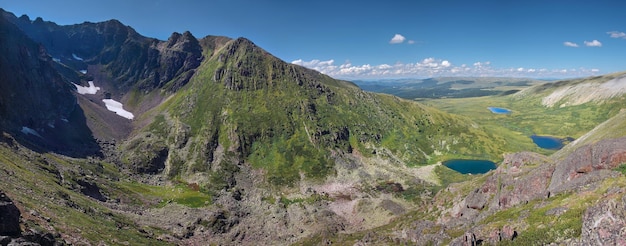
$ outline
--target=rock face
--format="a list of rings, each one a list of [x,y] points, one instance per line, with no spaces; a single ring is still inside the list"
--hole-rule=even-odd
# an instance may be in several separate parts
[[[0,236],[19,236],[21,232],[20,224],[20,212],[10,198],[6,196],[4,192],[0,191]]]
[[[622,199],[610,199],[604,200],[586,210],[583,216],[583,221],[582,232],[580,242],[583,245],[626,245],[626,231],[623,229],[626,228],[626,196],[622,196]]]
[[[548,189],[553,193],[557,193],[569,190],[575,189],[591,182],[603,179],[611,175],[607,170],[614,168],[626,162],[626,138],[605,140],[594,144],[582,146],[569,155],[563,160],[557,163]]]
[[[564,160],[556,161],[536,153],[526,152],[507,155],[499,167],[489,176],[483,184],[465,197],[450,213],[455,219],[447,221],[447,226],[464,226],[470,224],[477,224],[486,217],[499,211],[535,200],[549,197],[558,193],[587,190],[593,190],[607,178],[620,176],[619,172],[611,170],[622,164],[626,163],[626,138],[619,138],[600,141],[594,144],[582,146],[570,154]],[[572,239],[567,242],[585,245],[626,245],[626,232],[622,229],[626,227],[626,196],[623,188],[615,188],[607,193],[605,199],[585,210],[583,217],[582,234],[580,239]],[[507,240],[515,240],[518,234],[516,228],[508,226],[496,230],[484,228],[483,226],[469,227],[464,235],[453,240],[453,244],[462,245],[473,245],[483,241],[495,244],[500,241]],[[563,207],[557,207],[546,211],[546,215],[559,216],[568,210]]]
[[[0,11],[5,18],[16,25],[34,40],[42,44],[57,61],[76,70],[86,70],[89,65],[104,65],[104,69],[110,72],[115,82],[111,89],[113,94],[122,94],[132,88],[140,89],[144,91],[166,87],[171,90],[175,90],[187,83],[202,60],[202,48],[196,38],[189,32],[172,34],[166,42],[142,36],[133,29],[116,20],[94,23],[86,22],[81,24],[62,26],[38,18],[32,21],[25,15],[18,18],[11,13]],[[67,77],[75,77],[68,74]]]
[[[71,93],[71,87],[59,75],[52,66],[52,59],[46,52],[45,48],[28,39],[16,26],[0,18],[0,30],[3,34],[0,38],[0,71],[3,75],[0,79],[0,108],[1,122],[5,125],[12,124],[26,126],[33,129],[45,126],[48,122],[54,122],[62,117],[67,119],[76,106],[76,100]]]
[[[54,67],[54,62],[44,47],[36,43],[30,39],[14,25],[0,17],[0,49],[0,103],[0,129],[12,133],[18,140],[29,139],[28,143],[39,148],[61,152],[70,155],[80,155],[77,151],[91,154],[97,151],[97,147],[85,122],[84,116],[76,101],[76,97],[72,93],[73,87],[58,72]]]
[[[452,214],[461,219],[458,223],[465,223],[463,221],[472,221],[478,218],[483,210],[491,212],[512,207],[519,204],[535,199],[547,196],[546,191],[553,169],[550,165],[547,165],[548,158],[540,154],[529,152],[522,152],[507,155],[502,163],[495,171],[493,175],[489,176],[483,185],[469,194]]]

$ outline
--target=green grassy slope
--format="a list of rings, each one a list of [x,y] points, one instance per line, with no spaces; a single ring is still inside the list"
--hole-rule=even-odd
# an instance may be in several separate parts
[[[409,165],[422,165],[456,157],[467,157],[496,159],[501,156],[504,139],[487,133],[468,118],[453,116],[430,107],[391,96],[364,92],[350,82],[336,80],[314,71],[281,61],[261,49],[246,39],[236,39],[215,51],[205,52],[205,59],[190,84],[158,108],[163,115],[142,131],[151,133],[153,143],[161,143],[160,149],[169,149],[167,169],[171,177],[218,169],[235,160],[247,161],[254,167],[265,170],[268,181],[277,185],[292,184],[302,177],[321,179],[333,172],[334,161],[332,157],[334,152],[355,153],[366,156],[374,154],[377,148],[389,149],[398,158]],[[190,141],[171,146],[175,139],[181,139],[183,135]],[[139,148],[129,148],[131,153],[139,154]],[[184,135],[175,125],[183,126]],[[145,134],[139,133],[142,138],[145,143]],[[140,161],[128,162],[141,165]]]
[[[562,107],[555,106],[550,108],[542,103],[542,99],[558,89],[578,84],[602,81],[608,81],[616,76],[608,75],[599,77],[563,81],[534,86],[513,95],[455,99],[442,99],[422,101],[426,104],[451,113],[465,116],[480,124],[491,134],[501,136],[507,139],[505,148],[512,152],[528,150],[546,154],[551,154],[555,151],[544,150],[535,146],[529,136],[533,134],[554,136],[562,138],[568,137],[579,138],[601,123],[618,114],[622,108],[626,107],[626,100],[620,97],[605,100],[601,102],[591,102],[579,105]],[[511,115],[500,115],[491,113],[487,107],[500,107],[512,110]]]
[[[460,183],[453,184],[442,190],[428,203],[427,208],[412,211],[386,225],[358,232],[329,235],[316,235],[302,240],[297,244],[314,245],[321,241],[330,242],[334,245],[352,245],[364,242],[380,245],[414,244],[423,245],[445,245],[469,232],[475,233],[476,237],[483,239],[493,236],[493,232],[503,232],[504,228],[513,228],[517,235],[514,240],[503,239],[498,245],[573,244],[580,240],[593,240],[588,237],[583,239],[584,224],[594,224],[586,217],[590,209],[608,201],[620,203],[623,198],[623,191],[626,186],[625,164],[613,169],[622,172],[596,181],[581,189],[535,199],[504,209],[491,210],[487,208],[481,210],[483,214],[470,224],[445,225],[446,218],[451,217],[454,221],[453,207],[464,199],[479,190],[486,180],[502,173],[512,172],[510,168],[505,167],[499,172],[493,172],[469,178],[459,179]],[[554,109],[535,104],[535,108],[522,108],[520,104],[536,102],[542,98],[541,93],[526,97],[500,97],[428,101],[435,105],[443,105],[446,110],[463,112],[472,117],[482,116],[481,120],[489,120],[511,124],[487,124],[491,130],[515,136],[515,132],[506,126],[524,126],[528,129],[544,127],[558,131],[557,127],[549,123],[542,126],[542,121],[518,115],[522,113],[517,111],[543,113],[547,119],[570,121],[591,124],[600,121],[605,117],[611,117],[581,135],[578,140],[571,143],[551,155],[550,162],[543,165],[553,165],[579,147],[602,140],[622,137],[626,135],[626,110],[618,110],[623,104],[624,98],[615,98],[604,102]],[[494,106],[507,107],[515,111],[511,116],[485,114],[486,106]],[[585,131],[585,127],[561,130],[565,136]],[[537,174],[531,171],[525,174],[517,168],[515,180],[524,178],[528,174]],[[528,165],[521,168],[526,171],[545,166],[539,165]],[[510,190],[515,188],[498,184],[497,189]],[[570,115],[576,113],[587,118],[579,119]],[[512,144],[508,148],[523,148]],[[521,131],[525,128],[515,128]],[[493,242],[482,242],[489,244]]]
[[[122,189],[117,187],[125,184],[124,177],[112,164],[83,159],[72,159],[53,154],[39,154],[22,147],[8,135],[4,134],[0,142],[0,177],[2,184],[1,188],[15,203],[22,213],[22,223],[24,230],[36,230],[46,232],[59,233],[66,242],[77,244],[95,244],[102,243],[114,245],[129,242],[134,245],[162,245],[167,244],[156,239],[163,232],[154,228],[142,228],[123,214],[113,211],[95,199],[102,199],[98,194],[107,196],[112,199],[124,199],[129,196],[135,199],[162,199],[155,197],[144,197],[142,193],[130,193],[128,189]]]

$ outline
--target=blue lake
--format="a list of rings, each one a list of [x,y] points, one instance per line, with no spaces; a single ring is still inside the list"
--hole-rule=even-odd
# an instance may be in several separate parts
[[[493,107],[488,107],[488,108],[492,113],[499,114],[510,114],[511,112],[511,110],[503,108]]]
[[[463,174],[482,174],[497,168],[494,162],[486,160],[478,160],[458,159],[454,159],[443,162],[443,165],[451,169]]]
[[[555,150],[561,149],[564,145],[563,140],[555,137],[547,136],[531,135],[533,136],[530,136],[534,143],[541,148]]]

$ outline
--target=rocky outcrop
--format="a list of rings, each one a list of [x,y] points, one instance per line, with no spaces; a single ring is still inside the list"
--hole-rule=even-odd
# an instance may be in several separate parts
[[[21,234],[20,221],[20,212],[13,202],[4,192],[0,191],[0,236],[18,236]]]
[[[525,233],[515,227],[507,225],[495,230],[491,227],[480,225],[481,220],[499,211],[535,200],[548,198],[556,194],[566,192],[578,192],[596,189],[607,178],[620,176],[621,173],[611,170],[626,162],[626,138],[619,138],[600,141],[596,143],[583,146],[568,154],[565,159],[556,161],[535,153],[525,152],[506,155],[504,160],[479,188],[475,189],[451,210],[452,220],[442,220],[446,226],[455,227],[465,227],[467,232],[462,236],[456,238],[450,243],[456,245],[474,245],[484,242],[494,244],[506,240],[515,240],[519,233]],[[562,239],[569,243],[584,245],[626,245],[626,232],[622,229],[626,227],[626,197],[624,188],[615,187],[609,189],[599,202],[585,210],[582,220],[582,234],[580,239]],[[560,216],[568,211],[567,207],[559,206],[545,211],[546,216]],[[478,224],[478,226],[466,227],[468,224]]]
[[[626,195],[625,197],[623,188],[619,193],[622,195],[621,199],[612,199],[608,197],[597,204],[588,208],[583,215],[583,222],[580,243],[582,245],[626,245],[626,222]],[[608,194],[614,196],[619,194]]]
[[[45,245],[43,246],[61,245],[51,233],[47,233],[32,229],[23,232],[20,224],[21,216],[21,212],[10,198],[2,191],[0,191],[0,245]]]
[[[169,80],[174,80],[170,86],[172,90],[177,90],[189,81],[194,72],[194,69],[198,67],[203,59],[202,54],[202,48],[199,43],[199,41],[188,31],[181,34],[177,33],[173,33],[167,41],[157,46],[157,49],[160,51],[158,75],[159,79],[157,87],[163,87]]]
[[[548,163],[548,158],[540,154],[529,152],[522,152],[507,155],[504,160],[496,170],[488,177],[483,185],[466,196],[466,198],[452,212],[453,216],[463,220],[455,222],[463,224],[463,221],[473,221],[496,211],[512,207],[529,201],[535,199],[547,196],[547,188],[553,169]]]
[[[548,189],[552,193],[558,193],[575,189],[617,174],[608,170],[610,170],[622,164],[626,163],[626,138],[619,138],[601,141],[594,144],[586,145],[579,148],[557,163]]]

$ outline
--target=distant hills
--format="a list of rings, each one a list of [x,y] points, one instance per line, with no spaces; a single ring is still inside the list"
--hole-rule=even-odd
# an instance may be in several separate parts
[[[514,93],[528,86],[544,83],[546,81],[532,79],[520,78],[477,77],[439,77],[441,78],[418,79],[393,79],[371,80],[359,80],[353,81],[364,90],[369,91],[389,94],[408,99],[431,98],[457,98],[474,97],[494,95],[506,95]]]

